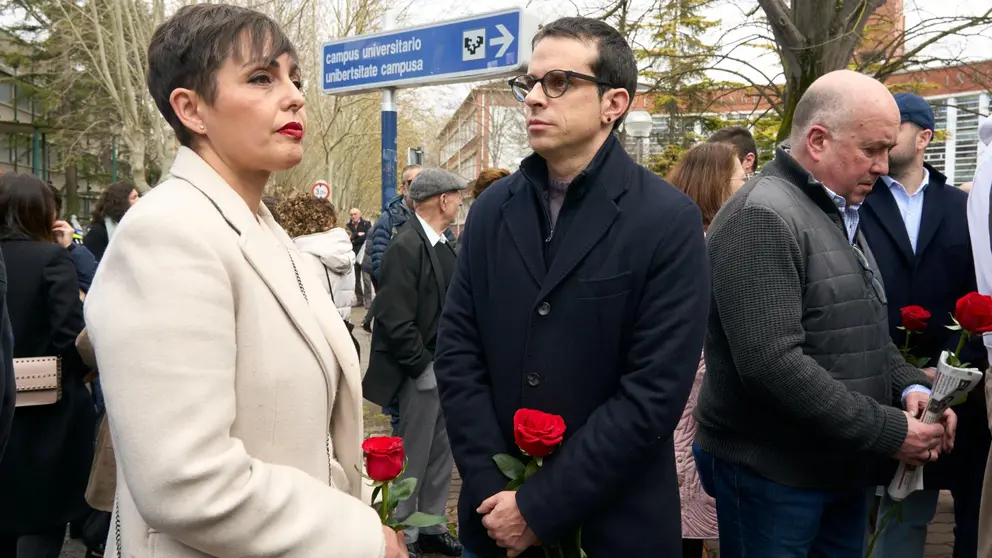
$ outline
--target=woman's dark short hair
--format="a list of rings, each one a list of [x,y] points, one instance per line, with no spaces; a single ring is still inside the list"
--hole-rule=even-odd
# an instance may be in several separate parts
[[[597,45],[597,56],[590,66],[594,76],[607,83],[613,88],[621,88],[627,90],[632,105],[636,93],[638,69],[635,56],[627,40],[614,28],[608,24],[596,19],[580,17],[565,17],[554,21],[542,27],[533,38],[531,46],[535,46],[544,38],[566,38]],[[625,115],[613,122],[615,131],[624,119]],[[601,96],[610,88],[600,84],[599,91]]]
[[[56,242],[54,231],[56,208],[54,195],[48,186],[43,181],[31,174],[19,173],[5,173],[0,176],[0,237],[26,237],[37,241]]]
[[[131,193],[135,188],[132,183],[124,181],[121,181],[110,184],[99,197],[94,205],[92,212],[92,216],[93,222],[99,222],[104,220],[104,218],[109,218],[115,223],[119,223],[131,206],[129,198]]]
[[[294,47],[275,21],[263,14],[247,8],[223,4],[196,4],[183,7],[156,29],[149,44],[147,82],[150,93],[163,116],[173,129],[179,142],[185,147],[192,147],[194,135],[181,122],[171,107],[170,96],[175,89],[183,88],[195,91],[210,105],[216,100],[216,74],[230,56],[238,63],[244,62],[245,53],[253,61],[270,61],[288,53],[295,59],[297,55]]]

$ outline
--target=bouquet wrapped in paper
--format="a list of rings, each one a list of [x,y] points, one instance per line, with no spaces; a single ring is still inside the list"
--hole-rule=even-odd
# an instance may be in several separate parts
[[[948,408],[964,401],[971,390],[979,383],[983,376],[983,372],[962,361],[961,354],[967,340],[973,335],[981,335],[992,330],[992,297],[973,292],[959,299],[955,307],[954,325],[946,327],[961,333],[956,350],[952,353],[943,351],[937,365],[932,391],[921,419],[924,423],[931,424],[939,422]],[[888,488],[888,494],[893,500],[902,501],[913,491],[923,489],[923,467],[900,463],[895,475]]]

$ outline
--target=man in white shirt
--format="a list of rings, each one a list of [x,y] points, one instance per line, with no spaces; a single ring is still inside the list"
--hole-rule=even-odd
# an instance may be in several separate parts
[[[397,506],[396,517],[401,522],[414,512],[444,516],[451,478],[453,460],[433,369],[438,327],[447,289],[456,268],[456,255],[444,233],[457,217],[466,181],[444,170],[429,167],[418,174],[409,187],[409,196],[416,215],[400,226],[385,252],[380,273],[369,370],[363,381],[364,398],[384,406],[399,398],[399,416],[395,435],[403,438],[407,462],[404,478],[417,478],[417,484],[412,496]],[[421,552],[461,557],[462,547],[443,524],[419,529],[413,527],[405,531],[410,558],[419,558]]]
[[[957,299],[976,289],[966,219],[967,194],[948,184],[945,176],[924,161],[924,153],[933,138],[935,123],[933,112],[927,101],[915,94],[901,93],[894,96],[902,117],[897,144],[889,153],[889,173],[877,181],[861,210],[861,227],[881,271],[888,300],[890,336],[899,347],[905,343],[906,331],[898,329],[902,324],[901,307],[920,305],[931,313],[926,330],[913,335],[910,340],[913,356],[929,358],[928,366],[935,366],[942,350],[954,350],[959,334],[948,329]],[[955,407],[959,418],[956,448],[925,468],[925,490],[913,492],[903,503],[901,521],[890,522],[879,537],[874,553],[877,558],[923,558],[928,524],[935,514],[940,489],[951,489],[955,499],[955,557],[973,557],[976,552],[979,497],[990,436],[985,425],[983,405],[976,399]],[[973,362],[985,361],[985,356],[976,342],[964,359]],[[879,522],[895,504],[887,495],[883,495],[878,515]],[[908,390],[929,391],[919,386]]]

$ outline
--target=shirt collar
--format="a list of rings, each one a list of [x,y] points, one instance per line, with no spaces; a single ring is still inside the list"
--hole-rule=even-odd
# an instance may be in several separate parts
[[[431,246],[436,246],[439,242],[443,243],[447,241],[446,237],[437,233],[420,215],[415,213],[416,216],[427,236],[428,241],[430,242]]]
[[[856,210],[860,209],[861,203],[853,204],[849,204],[846,199],[829,189],[826,185],[821,182],[822,187],[834,203],[837,208],[842,212],[847,209]]]
[[[906,192],[905,186],[890,176],[881,176],[882,179],[890,189],[899,188]],[[924,172],[920,189],[913,195],[919,194],[925,191],[929,185],[930,181],[930,172],[924,165]]]

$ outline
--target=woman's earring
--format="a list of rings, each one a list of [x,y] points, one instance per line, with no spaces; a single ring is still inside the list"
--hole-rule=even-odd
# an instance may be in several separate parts
[[[609,122],[607,123],[612,122],[612,117],[607,117],[607,122]]]
[[[205,126],[201,124],[200,126],[199,124],[199,128],[202,132],[202,130],[205,130]]]

